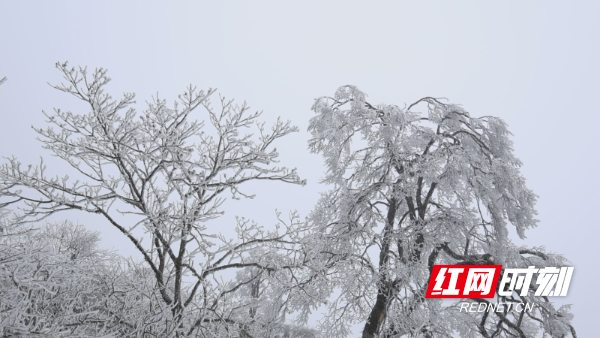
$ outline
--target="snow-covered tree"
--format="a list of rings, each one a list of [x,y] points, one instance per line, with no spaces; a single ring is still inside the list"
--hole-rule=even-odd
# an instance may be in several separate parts
[[[106,295],[96,286],[102,282],[104,267],[116,264],[116,256],[97,248],[98,234],[67,222],[58,224],[50,223],[36,229],[13,222],[9,214],[4,210],[1,220],[3,230],[0,236],[0,337],[113,337],[118,330],[112,325],[114,321],[105,309]]]
[[[323,182],[332,186],[322,197],[309,218],[316,231],[306,250],[311,252],[314,275],[310,277],[314,287],[308,291],[315,299],[330,293],[335,297],[328,304],[328,312],[321,324],[328,337],[345,336],[350,323],[364,322],[362,337],[451,337],[458,334],[463,337],[534,337],[539,329],[553,337],[575,336],[568,305],[556,310],[547,297],[520,296],[500,297],[502,302],[535,302],[535,310],[531,313],[512,311],[484,313],[460,313],[457,304],[424,297],[433,264],[501,264],[506,267],[562,266],[567,262],[563,257],[545,252],[544,248],[517,247],[509,238],[509,226],[523,239],[525,231],[537,225],[535,206],[536,196],[525,184],[519,170],[521,163],[513,154],[513,144],[505,122],[493,116],[474,117],[461,106],[427,96],[406,107],[384,104],[375,106],[366,101],[366,95],[354,86],[345,86],[338,89],[333,97],[320,97],[313,106],[316,116],[311,119],[309,129],[312,135],[309,145],[310,150],[323,156],[327,170]]]
[[[107,224],[119,230],[143,258],[144,266],[134,265],[115,272],[115,279],[106,285],[115,296],[108,301],[108,309],[121,302],[121,308],[132,310],[115,312],[129,332],[127,336],[179,337],[184,336],[231,337],[249,335],[249,331],[260,332],[261,326],[269,326],[252,318],[253,310],[265,308],[260,297],[243,297],[242,289],[274,271],[292,268],[291,254],[300,230],[295,226],[281,224],[276,230],[267,230],[241,217],[236,225],[218,225],[208,222],[221,216],[225,197],[253,197],[240,189],[245,182],[264,180],[304,184],[295,171],[276,165],[278,156],[273,142],[298,129],[280,120],[269,128],[259,121],[260,113],[250,113],[247,103],[239,105],[221,96],[215,109],[210,101],[216,90],[200,91],[191,86],[172,107],[156,97],[141,114],[133,107],[135,94],[125,93],[122,99],[114,100],[104,91],[110,79],[103,68],[90,74],[83,68],[75,69],[59,63],[56,67],[63,73],[66,83],[54,87],[83,101],[90,110],[86,113],[74,113],[58,109],[46,114],[51,127],[35,129],[44,147],[66,164],[68,168],[60,168],[61,177],[49,175],[44,164],[23,166],[15,157],[0,167],[0,190],[5,206],[21,211],[19,222],[35,222],[61,211],[76,210],[101,216]],[[224,272],[252,268],[255,273],[228,279]],[[237,239],[228,238],[221,233],[223,226],[237,231]],[[202,108],[211,128],[193,118]],[[274,315],[273,320],[282,321]]]

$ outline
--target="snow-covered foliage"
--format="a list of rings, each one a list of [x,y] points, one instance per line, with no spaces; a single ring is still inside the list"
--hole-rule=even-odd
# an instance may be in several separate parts
[[[503,296],[502,302],[536,302],[536,312],[460,313],[456,305],[436,299],[425,299],[424,295],[433,264],[500,264],[511,267],[544,266],[563,266],[566,260],[560,256],[547,253],[541,248],[516,247],[510,240],[508,228],[513,227],[522,239],[525,231],[537,225],[535,206],[536,195],[527,188],[519,170],[521,163],[513,154],[513,145],[505,122],[493,116],[474,117],[461,106],[427,96],[405,108],[384,104],[375,107],[366,101],[366,95],[354,86],[345,86],[338,89],[334,96],[318,98],[313,107],[316,116],[311,119],[309,129],[312,135],[309,145],[310,150],[323,156],[327,170],[323,182],[332,186],[321,198],[309,218],[316,231],[307,250],[313,252],[314,290],[326,290],[335,296],[321,325],[327,337],[345,336],[350,323],[365,322],[362,337],[451,337],[457,333],[464,337],[533,337],[540,328],[552,337],[562,337],[572,330],[568,308],[555,309],[546,297],[521,299]]]
[[[113,337],[115,332],[114,324],[104,307],[106,296],[98,286],[105,277],[106,267],[115,264],[115,256],[97,248],[98,234],[86,230],[81,226],[76,226],[69,222],[58,224],[48,224],[39,229],[28,228],[22,225],[16,226],[11,222],[9,216],[3,213],[0,237],[0,336],[8,337]]]

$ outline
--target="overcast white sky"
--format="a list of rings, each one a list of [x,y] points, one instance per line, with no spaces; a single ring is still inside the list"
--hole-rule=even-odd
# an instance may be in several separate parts
[[[217,87],[222,95],[246,101],[256,110],[264,110],[264,118],[272,122],[277,115],[293,121],[302,131],[283,140],[279,147],[283,163],[296,168],[310,183],[305,187],[271,185],[256,191],[258,199],[226,204],[227,217],[217,221],[226,228],[234,215],[243,215],[267,224],[275,223],[274,210],[298,209],[305,216],[324,187],[317,184],[323,170],[320,158],[307,152],[307,127],[311,114],[310,108],[316,96],[331,95],[339,85],[354,84],[368,94],[370,103],[410,103],[424,96],[448,97],[451,102],[460,103],[475,116],[496,115],[507,121],[514,135],[516,154],[525,163],[522,172],[537,195],[540,227],[528,233],[527,241],[517,243],[532,246],[545,245],[549,251],[565,254],[576,268],[566,302],[574,304],[575,325],[580,337],[592,337],[597,330],[598,229],[599,158],[597,129],[600,116],[595,102],[599,89],[600,3],[591,1],[575,3],[540,1],[517,2],[431,1],[426,3],[408,2],[274,2],[146,2],[6,2],[0,2],[0,75],[10,78],[0,89],[0,156],[16,155],[26,163],[36,161],[44,154],[30,126],[44,126],[43,109],[76,107],[74,99],[49,87],[46,82],[57,83],[62,80],[53,63],[68,60],[73,65],[107,68],[112,79],[109,89],[117,98],[123,91],[136,91],[139,109],[156,93],[172,102],[190,82],[201,88]],[[86,215],[72,214],[72,218],[102,232],[105,246],[118,248],[122,253],[132,253],[128,243],[106,225]]]

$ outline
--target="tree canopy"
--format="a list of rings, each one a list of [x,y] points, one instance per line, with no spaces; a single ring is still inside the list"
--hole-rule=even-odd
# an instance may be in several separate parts
[[[423,297],[434,264],[462,265],[499,264],[510,267],[545,266],[561,266],[566,263],[564,257],[545,253],[543,248],[516,247],[510,240],[508,227],[513,227],[522,239],[525,231],[537,225],[535,206],[536,196],[525,184],[519,170],[521,163],[513,154],[513,146],[506,123],[493,116],[474,117],[461,106],[427,96],[406,107],[384,104],[375,106],[366,101],[366,95],[354,86],[345,86],[338,89],[334,96],[318,98],[313,107],[316,116],[311,119],[309,129],[312,135],[309,145],[310,150],[323,156],[327,170],[323,182],[332,186],[321,198],[309,219],[317,229],[312,250],[324,263],[317,267],[329,275],[323,287],[335,288],[339,293],[330,305],[325,327],[329,336],[345,336],[349,322],[364,322],[362,337],[401,337],[405,336],[450,337],[457,332],[464,337],[480,336],[532,337],[539,327],[554,337],[561,337],[572,330],[567,306],[556,311],[548,299],[501,297],[504,302],[535,302],[537,313],[516,312],[467,314],[458,312],[457,304]]]
[[[130,336],[220,336],[232,331],[242,335],[276,325],[283,310],[276,311],[265,321],[253,318],[262,301],[257,293],[252,297],[241,297],[243,289],[261,281],[262,274],[292,267],[294,238],[302,231],[302,225],[281,224],[277,230],[267,230],[242,217],[228,228],[237,231],[238,239],[227,238],[215,227],[210,228],[207,222],[220,217],[225,197],[252,198],[240,186],[251,181],[275,181],[304,185],[295,170],[277,165],[278,153],[272,143],[298,129],[279,119],[269,128],[259,120],[261,112],[251,113],[246,103],[239,105],[221,96],[216,109],[210,102],[215,90],[200,91],[190,86],[172,107],[156,97],[141,114],[135,110],[134,93],[125,93],[121,99],[114,100],[105,90],[110,80],[105,69],[97,69],[89,75],[86,68],[69,68],[67,64],[57,63],[57,67],[67,82],[53,87],[85,102],[88,112],[75,113],[58,109],[46,114],[50,127],[35,129],[43,146],[67,165],[65,176],[51,176],[44,164],[24,166],[14,157],[0,167],[0,192],[4,198],[3,207],[19,208],[18,223],[39,221],[59,212],[73,210],[100,215],[106,224],[115,227],[127,238],[143,258],[144,265],[127,271],[120,283],[128,290],[122,301],[125,308],[142,306],[138,302],[145,302],[144,315],[112,313],[122,322],[120,333]],[[255,272],[230,280],[221,278],[224,271],[236,271],[253,268]],[[211,130],[192,116],[200,107],[204,110]],[[137,285],[127,274],[139,275]]]

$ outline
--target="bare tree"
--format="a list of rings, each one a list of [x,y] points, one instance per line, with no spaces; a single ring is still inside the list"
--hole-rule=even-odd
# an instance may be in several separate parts
[[[312,106],[316,114],[308,126],[313,135],[309,145],[312,152],[322,154],[328,169],[323,181],[333,187],[322,198],[309,218],[316,230],[308,248],[315,257],[312,280],[315,290],[337,291],[322,326],[329,336],[346,336],[349,323],[360,321],[364,323],[361,337],[451,337],[458,333],[465,337],[534,337],[539,328],[553,337],[575,336],[567,306],[556,310],[546,297],[500,296],[502,302],[536,302],[533,313],[511,311],[486,313],[460,313],[457,303],[449,305],[438,299],[424,299],[425,291],[434,264],[501,264],[508,267],[547,266],[563,266],[566,261],[562,256],[545,253],[542,248],[516,247],[508,238],[508,226],[513,225],[522,239],[526,230],[536,226],[535,209],[536,195],[527,188],[519,170],[521,163],[514,155],[507,125],[501,119],[489,116],[475,118],[460,106],[427,97],[403,108],[393,105],[374,106],[366,101],[366,95],[353,86],[340,87],[334,97],[322,97]],[[415,111],[423,106],[425,115]]]
[[[104,91],[110,79],[104,69],[97,69],[90,76],[85,68],[74,69],[60,63],[56,65],[67,82],[53,87],[79,99],[87,105],[89,112],[80,114],[58,109],[45,114],[52,127],[35,129],[43,146],[69,166],[69,174],[61,177],[48,175],[45,164],[23,167],[15,157],[0,168],[0,191],[7,207],[19,208],[22,222],[39,221],[58,212],[73,210],[99,215],[109,224],[119,230],[142,256],[146,268],[129,269],[124,276],[137,270],[145,279],[141,284],[152,285],[156,295],[140,295],[156,314],[153,324],[143,323],[143,328],[137,327],[133,317],[122,318],[123,325],[134,328],[131,335],[144,336],[228,336],[235,332],[242,335],[252,322],[249,310],[255,301],[252,297],[241,300],[238,291],[264,274],[283,268],[279,264],[289,264],[284,253],[294,250],[293,244],[300,229],[282,224],[277,230],[269,231],[241,218],[235,228],[239,239],[234,240],[222,235],[217,225],[209,222],[222,214],[222,205],[228,193],[234,198],[253,196],[239,189],[245,182],[266,180],[297,184],[304,184],[295,171],[276,165],[278,154],[272,143],[298,129],[279,119],[270,129],[259,121],[260,113],[250,113],[246,103],[239,105],[221,96],[217,109],[209,103],[216,90],[198,91],[191,86],[172,107],[156,97],[140,115],[133,107],[135,94],[127,93],[119,100],[114,100]],[[226,270],[237,270],[251,267],[261,272],[233,281],[221,278]],[[205,110],[211,129],[192,118],[192,114],[201,108]],[[272,256],[257,256],[252,254],[259,248]],[[245,131],[254,128],[254,134]]]

